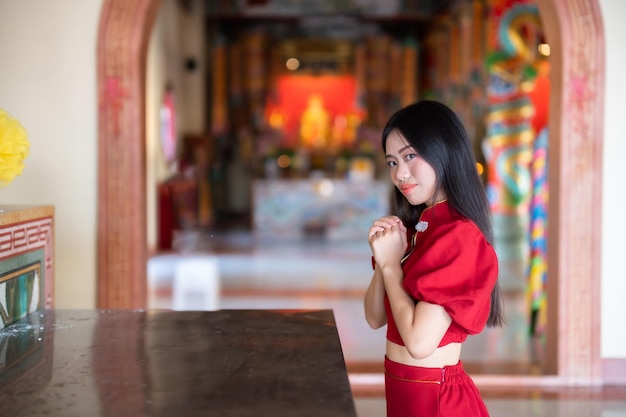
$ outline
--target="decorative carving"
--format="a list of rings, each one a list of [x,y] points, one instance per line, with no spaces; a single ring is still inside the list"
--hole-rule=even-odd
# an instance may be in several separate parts
[[[548,239],[556,241],[550,246],[549,262],[558,264],[558,309],[550,314],[558,315],[558,351],[563,353],[559,354],[558,372],[569,385],[601,384],[600,333],[599,326],[600,314],[599,291],[600,279],[600,253],[598,249],[600,243],[601,217],[599,212],[601,197],[601,171],[603,80],[604,47],[602,33],[601,14],[597,2],[588,0],[555,1],[558,15],[562,23],[561,39],[562,81],[563,88],[557,102],[561,105],[557,153],[550,155],[551,160],[558,158],[556,166],[560,167],[558,193],[550,197],[558,200],[559,213],[549,212],[550,228],[557,228]]]
[[[104,2],[101,17],[98,48],[98,84],[100,101],[99,124],[99,166],[98,237],[98,308],[145,308],[147,303],[146,273],[147,251],[146,247],[145,202],[145,194],[145,157],[143,145],[145,141],[144,102],[144,90],[145,58],[150,27],[160,4],[160,0],[140,0],[129,2],[122,0],[109,0]]]

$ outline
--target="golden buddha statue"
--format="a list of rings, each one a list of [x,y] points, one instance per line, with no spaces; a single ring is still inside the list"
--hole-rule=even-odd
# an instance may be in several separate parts
[[[330,114],[325,109],[321,95],[314,94],[309,97],[307,107],[303,113],[300,120],[300,137],[302,145],[306,148],[313,149],[317,149],[324,148],[327,144],[330,126]]]

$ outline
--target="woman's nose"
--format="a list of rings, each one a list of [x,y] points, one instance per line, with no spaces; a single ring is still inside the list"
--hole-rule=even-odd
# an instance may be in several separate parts
[[[403,181],[409,178],[409,172],[408,168],[404,163],[400,162],[399,162],[396,169],[395,174],[397,180],[399,181]]]

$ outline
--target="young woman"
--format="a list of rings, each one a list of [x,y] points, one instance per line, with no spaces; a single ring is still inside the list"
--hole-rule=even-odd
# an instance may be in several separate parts
[[[468,335],[480,333],[485,326],[498,326],[502,324],[502,306],[498,283],[498,261],[493,248],[491,218],[484,188],[477,173],[476,162],[467,134],[456,114],[445,105],[434,101],[421,101],[397,111],[389,120],[382,134],[382,144],[395,194],[398,213],[375,220],[370,229],[368,240],[371,248],[374,273],[364,299],[365,314],[368,324],[375,329],[387,324],[387,337],[385,363],[385,387],[388,417],[433,416],[488,416],[488,412],[473,381],[465,372],[460,357],[462,344]]]

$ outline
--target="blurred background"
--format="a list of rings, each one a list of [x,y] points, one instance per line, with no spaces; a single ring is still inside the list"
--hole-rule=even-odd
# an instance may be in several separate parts
[[[386,118],[402,105],[427,97],[444,101],[459,114],[470,135],[491,205],[507,309],[507,327],[470,338],[463,355],[474,375],[515,375],[514,383],[580,384],[625,379],[626,338],[612,322],[626,311],[621,242],[626,226],[617,192],[625,172],[622,109],[626,60],[622,46],[625,3],[620,0],[291,1],[57,0],[46,2],[0,0],[0,107],[19,119],[28,132],[32,147],[23,174],[0,192],[1,204],[53,205],[55,209],[54,244],[54,307],[59,308],[333,308],[351,373],[381,369],[384,334],[366,328],[361,311],[362,295],[371,276],[370,257],[364,234],[373,217],[393,210],[389,202],[390,184],[380,160],[379,136]]]
[[[148,48],[147,67],[148,188],[149,304],[151,308],[334,308],[348,365],[352,371],[381,371],[385,332],[368,329],[362,315],[362,297],[372,272],[366,234],[372,220],[391,211],[390,185],[379,142],[382,128],[392,112],[419,99],[439,99],[457,111],[469,134],[492,208],[509,327],[490,330],[469,342],[463,357],[472,372],[511,374],[542,374],[544,353],[547,201],[547,128],[550,87],[550,47],[545,38],[537,6],[532,1],[461,0],[363,1],[164,1],[158,12]]]

